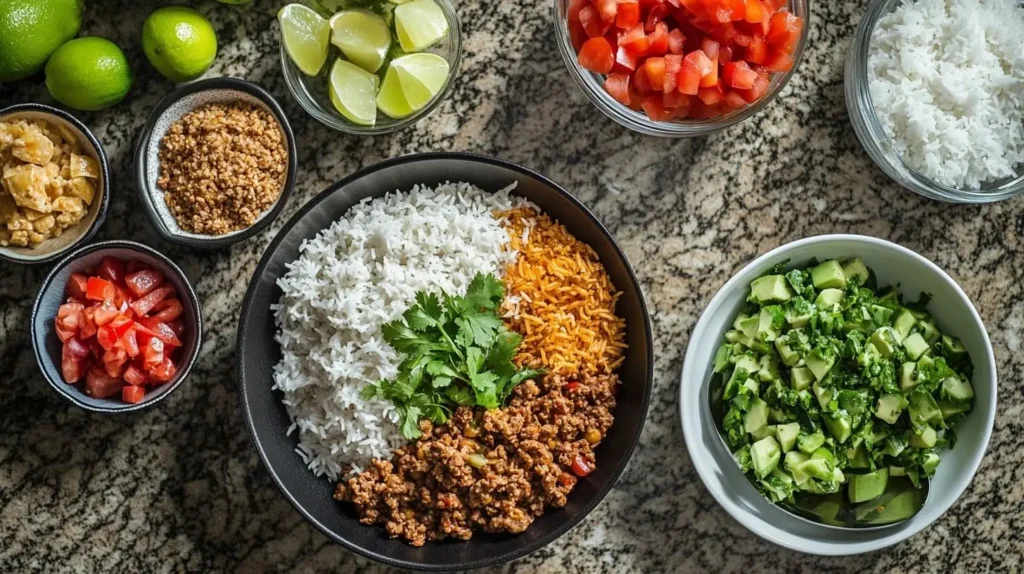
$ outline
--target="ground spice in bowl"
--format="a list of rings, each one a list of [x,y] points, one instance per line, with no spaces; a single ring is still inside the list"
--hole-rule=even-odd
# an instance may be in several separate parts
[[[164,192],[165,202],[180,227],[188,232],[207,235],[221,235],[249,227],[276,202],[283,188],[288,168],[288,155],[284,133],[272,113],[254,105],[239,102],[229,104],[213,103],[199,107],[174,122],[162,140],[159,154],[160,170],[157,184]]]

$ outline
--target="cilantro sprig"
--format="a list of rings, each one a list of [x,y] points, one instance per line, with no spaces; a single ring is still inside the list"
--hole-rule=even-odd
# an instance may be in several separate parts
[[[422,435],[418,425],[421,418],[426,417],[436,424],[445,423],[456,406],[478,406],[490,409],[501,407],[518,383],[542,374],[542,370],[516,368],[512,360],[522,340],[521,335],[507,329],[498,313],[505,291],[504,284],[491,274],[476,274],[464,296],[418,292],[414,303],[400,319],[382,326],[382,336],[403,358],[396,378],[367,385],[362,391],[363,398],[380,398],[393,402],[401,418],[401,433],[409,440],[415,439]]]

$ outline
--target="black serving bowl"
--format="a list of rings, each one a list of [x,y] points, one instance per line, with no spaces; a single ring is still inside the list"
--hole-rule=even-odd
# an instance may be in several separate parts
[[[104,222],[110,202],[111,179],[107,157],[103,146],[91,131],[79,120],[67,112],[44,104],[26,103],[11,106],[0,110],[0,120],[16,119],[31,120],[40,119],[64,127],[73,134],[82,146],[84,152],[97,162],[100,172],[96,187],[95,196],[85,217],[76,225],[65,230],[61,236],[49,239],[34,247],[0,247],[0,260],[26,264],[39,264],[53,262],[79,246],[89,241],[97,232]]]
[[[396,158],[359,171],[323,191],[295,214],[271,243],[257,267],[243,303],[237,343],[237,366],[242,406],[248,430],[261,459],[285,498],[308,520],[331,539],[371,559],[402,568],[442,571],[485,567],[520,558],[544,547],[575,526],[599,504],[624,470],[638,442],[647,414],[652,389],[653,349],[651,325],[641,289],[630,266],[611,234],[585,206],[552,181],[524,168],[499,160],[467,154],[432,153]],[[271,391],[273,367],[281,356],[275,333],[275,319],[270,307],[282,294],[275,282],[286,273],[286,264],[298,258],[300,245],[343,216],[349,208],[364,199],[383,196],[388,191],[411,189],[416,183],[434,186],[448,181],[466,181],[486,191],[496,191],[518,181],[514,193],[529,199],[566,226],[571,233],[595,249],[616,287],[623,292],[617,312],[626,319],[628,351],[621,372],[623,376],[614,425],[596,450],[598,464],[594,472],[578,482],[564,509],[550,509],[520,535],[491,535],[476,533],[470,541],[430,542],[418,548],[388,538],[383,527],[361,525],[353,507],[333,500],[334,483],[314,476],[296,453],[297,437],[286,435],[290,422],[279,392]]]
[[[221,77],[184,84],[163,98],[152,111],[136,142],[134,167],[137,187],[143,207],[159,235],[168,241],[195,248],[218,249],[246,240],[267,227],[282,211],[295,186],[297,167],[297,153],[295,139],[287,117],[274,97],[256,84],[235,78]],[[159,175],[159,152],[163,138],[173,123],[200,106],[214,104],[248,103],[269,113],[275,118],[282,133],[288,155],[285,179],[276,202],[264,211],[254,223],[246,228],[221,235],[207,235],[192,233],[181,228],[165,203],[164,193],[157,183]]]
[[[118,413],[136,411],[150,407],[161,401],[182,384],[187,377],[199,354],[202,336],[201,306],[186,276],[174,262],[150,247],[132,241],[112,240],[88,245],[77,250],[58,263],[44,280],[34,304],[31,317],[31,339],[38,366],[51,387],[63,398],[88,411],[104,413]],[[72,385],[64,382],[61,370],[62,343],[55,331],[54,322],[59,306],[66,301],[65,288],[71,274],[95,267],[108,255],[123,260],[138,260],[161,273],[176,290],[183,307],[182,316],[186,330],[181,340],[182,346],[178,356],[177,371],[173,379],[159,386],[149,387],[143,400],[136,404],[123,403],[118,396],[100,399],[88,396],[81,389],[81,384]]]

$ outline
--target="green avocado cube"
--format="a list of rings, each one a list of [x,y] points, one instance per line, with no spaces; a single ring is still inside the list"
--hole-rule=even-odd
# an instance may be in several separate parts
[[[749,409],[744,416],[744,427],[746,432],[753,433],[767,426],[768,414],[768,404],[759,398],[754,397],[750,402]]]
[[[893,327],[895,332],[897,342],[902,342],[906,337],[910,335],[911,330],[918,321],[908,309],[902,309],[897,315],[893,323]]]
[[[801,367],[793,367],[791,370],[791,385],[793,390],[799,392],[809,388],[815,380],[814,376],[810,369],[805,366]]]
[[[940,457],[933,452],[927,454],[921,464],[923,469],[928,476],[933,475],[940,461]]]
[[[908,355],[912,360],[916,360],[929,350],[929,345],[920,333],[914,333],[905,338],[902,343]]]
[[[937,424],[941,425],[943,422],[941,412],[933,396],[920,388],[910,394],[908,410],[911,418],[911,422],[916,428],[927,424]]]
[[[924,339],[930,344],[934,342],[939,338],[941,334],[933,320],[928,319],[926,320],[920,320],[919,325]]]
[[[837,260],[830,260],[822,263],[811,269],[811,276],[814,287],[819,290],[833,288],[844,289],[847,284],[847,279],[842,267]]]
[[[815,305],[820,309],[825,310],[831,310],[841,304],[844,297],[843,290],[832,288],[821,290],[815,301]]]
[[[937,403],[944,421],[949,420],[952,416],[968,412],[972,409],[970,402],[953,402],[945,400],[939,400]]]
[[[958,338],[947,335],[942,335],[942,343],[943,349],[946,355],[951,358],[959,358],[967,355],[966,349]]]
[[[773,314],[766,309],[762,309],[759,316],[759,320],[756,333],[758,338],[764,341],[773,342],[778,337],[779,333],[772,325],[774,320]]]
[[[855,278],[857,279],[859,285],[863,286],[868,280],[871,272],[860,258],[853,258],[845,263],[842,267],[842,270],[846,278],[851,280]]]
[[[906,475],[905,467],[897,466],[889,466],[889,472],[891,477],[901,477]]]
[[[798,363],[800,359],[799,353],[793,350],[789,345],[788,335],[784,335],[775,339],[774,344],[782,362],[787,366],[792,367]]]
[[[901,364],[900,369],[900,377],[901,391],[905,394],[909,393],[919,384],[915,374],[918,364],[914,362],[906,362]]]
[[[937,433],[934,428],[929,426],[920,431],[916,431],[912,433],[909,442],[911,446],[921,449],[933,448],[937,441]]]
[[[908,402],[901,394],[882,394],[878,400],[875,412],[876,417],[890,424],[895,424],[903,410],[907,406]]]
[[[835,356],[826,357],[819,348],[810,352],[805,358],[807,367],[811,370],[817,380],[820,381],[827,375],[835,363]]]
[[[799,466],[810,458],[807,455],[797,450],[792,450],[787,452],[783,460],[784,467],[789,472],[797,486],[801,486],[810,479],[809,475],[799,470]]]
[[[885,492],[888,483],[889,475],[888,468],[882,468],[870,473],[857,475],[852,475],[849,482],[848,493],[850,502],[855,504],[869,501],[879,497]]]
[[[870,463],[867,450],[862,442],[856,447],[847,449],[847,457],[850,468],[860,469],[863,468],[870,468]]]
[[[784,276],[780,275],[769,275],[758,278],[751,282],[750,288],[751,290],[748,300],[759,304],[763,304],[771,302],[784,302],[792,298],[793,294]]]
[[[812,315],[808,313],[798,316],[794,315],[792,310],[787,310],[785,314],[786,322],[794,329],[799,329],[805,327],[809,324]]]
[[[887,327],[881,327],[874,332],[870,337],[870,341],[882,356],[889,358],[895,351],[896,339],[893,328]]]
[[[946,378],[942,383],[941,390],[942,394],[951,401],[962,402],[970,401],[974,396],[973,386],[968,381],[964,380],[957,376],[952,376]]]
[[[798,422],[776,425],[776,436],[781,448],[784,453],[791,451],[794,447],[801,429]]]
[[[822,458],[816,459],[812,458],[797,465],[797,469],[813,478],[827,481],[832,479],[834,475],[834,467],[831,461]]]
[[[825,416],[824,419],[825,424],[832,436],[838,444],[843,444],[849,439],[852,434],[852,427],[851,422],[847,416],[829,417]]]
[[[752,465],[758,479],[762,479],[774,470],[777,466],[781,457],[781,450],[778,443],[775,438],[769,436],[759,440],[752,445],[750,450]]]
[[[811,434],[803,434],[798,437],[797,448],[803,453],[809,455],[813,454],[816,450],[822,446],[826,440],[823,434],[819,428],[818,430]]]
[[[756,338],[758,332],[759,318],[755,316],[756,317],[748,317],[734,322],[734,327],[737,329],[747,337],[752,338]]]

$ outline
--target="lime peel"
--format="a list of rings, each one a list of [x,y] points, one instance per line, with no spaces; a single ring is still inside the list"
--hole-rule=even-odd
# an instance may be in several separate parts
[[[329,22],[312,9],[301,4],[290,4],[283,7],[278,13],[278,19],[281,26],[282,42],[290,58],[303,73],[309,76],[317,76],[326,62],[331,32]]]

